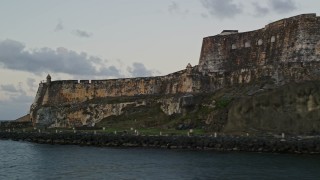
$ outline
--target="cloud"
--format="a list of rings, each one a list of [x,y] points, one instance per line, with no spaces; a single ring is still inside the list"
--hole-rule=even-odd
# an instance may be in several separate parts
[[[17,86],[13,84],[4,84],[0,85],[1,93],[1,94],[5,96],[5,99],[0,99],[0,108],[1,120],[13,120],[23,115],[27,114],[30,106],[34,98],[34,97],[27,95],[27,94],[21,87],[22,83],[19,83]]]
[[[261,6],[261,3],[253,2],[252,5],[254,9],[255,13],[254,16],[262,16],[266,15],[271,12],[274,12],[279,14],[283,14],[288,13],[297,9],[297,7],[294,1],[290,0],[269,0],[265,2],[267,2],[267,6]]]
[[[172,1],[170,5],[169,4],[168,9],[169,13],[174,14],[179,14],[184,16],[188,14],[189,12],[189,10],[188,9],[182,10],[181,9],[179,4],[173,1]]]
[[[7,84],[5,85],[0,85],[1,90],[9,93],[16,93],[20,91],[12,84]]]
[[[94,56],[90,56],[83,52],[79,53],[62,47],[55,49],[48,48],[44,48],[27,51],[25,45],[20,42],[8,39],[0,42],[0,67],[7,69],[23,71],[32,73],[37,75],[41,75],[49,73],[64,73],[69,74],[75,76],[94,76],[117,77],[124,77],[127,73],[117,67],[113,65],[108,65],[106,60]],[[136,69],[140,67],[140,70],[144,70],[145,76],[148,71],[147,69],[142,69],[144,68],[143,64],[139,63],[133,63],[132,73],[128,72],[130,77],[135,77],[137,73]],[[35,81],[29,78],[29,85],[31,86]],[[124,70],[127,70],[126,67],[123,67]],[[147,73],[150,75],[152,73]]]
[[[168,11],[171,13],[173,13],[177,11],[178,11],[179,7],[177,3],[175,2],[171,2],[171,3],[168,7]]]
[[[61,21],[59,21],[54,30],[56,32],[60,31],[64,29],[64,27]]]
[[[201,17],[206,18],[210,15],[214,17],[222,19],[233,18],[240,14],[244,14],[244,12],[251,12],[253,7],[254,14],[250,14],[255,17],[261,17],[271,13],[284,14],[291,12],[297,9],[297,6],[294,0],[262,0],[258,2],[252,0],[250,6],[244,6],[247,4],[240,4],[244,2],[237,0],[200,0],[203,6],[207,11],[200,13]],[[172,3],[171,7],[172,11],[179,7]]]
[[[30,91],[34,91],[36,87],[36,83],[35,85],[36,80],[32,78],[27,78],[27,82],[26,83],[29,88]]]
[[[128,72],[129,72],[133,75],[131,76],[138,77],[142,77],[151,76],[155,73],[151,70],[148,70],[144,65],[144,64],[136,62],[134,63],[133,63],[132,67],[128,67]]]
[[[1,83],[0,88],[2,92],[2,94],[4,94],[5,95],[7,100],[13,100],[17,102],[25,102],[26,98],[24,97],[27,96],[26,90],[25,92],[22,87],[22,82],[18,83],[18,88],[13,84],[2,84]]]
[[[13,102],[20,103],[25,103],[29,105],[31,105],[31,103],[34,99],[34,97],[30,96],[28,96],[24,91],[22,92],[16,96],[12,96],[10,99],[11,103],[13,100]]]
[[[243,12],[241,4],[237,4],[232,0],[201,0],[202,5],[206,8],[209,14],[215,17],[222,18],[233,18],[237,15],[242,13]]]
[[[295,3],[291,0],[269,0],[270,3],[273,10],[278,13],[281,14],[283,14],[288,13],[297,9],[297,7]]]
[[[259,4],[261,3],[253,2],[252,4],[254,8],[255,14],[253,15],[258,16],[263,16],[269,13],[270,10],[266,7],[263,7]]]
[[[208,14],[204,13],[199,14],[202,16],[200,17],[207,18],[208,18]]]
[[[92,35],[93,34],[82,30],[77,29],[73,31],[73,34],[79,37],[86,38],[90,38]]]
[[[30,106],[30,102],[32,102],[32,100],[27,103],[13,102],[15,101],[8,102],[0,101],[0,113],[1,115],[0,120],[14,120],[28,113],[29,111]]]
[[[123,77],[122,73],[121,75],[121,70],[112,65],[113,66],[105,67],[101,68],[99,74],[109,76],[119,77]]]
[[[0,42],[0,65],[4,68],[15,70],[25,71],[30,72],[35,74],[39,74],[51,72],[73,74],[78,75],[90,75],[92,74],[103,75],[103,73],[98,71],[97,70],[92,63],[95,62],[102,62],[103,60],[97,57],[89,56],[85,53],[78,53],[74,51],[61,47],[55,50],[50,48],[43,48],[30,51],[25,50],[25,45],[17,41],[11,40],[7,40]],[[118,76],[118,73],[114,74]],[[110,73],[107,74],[110,75]]]

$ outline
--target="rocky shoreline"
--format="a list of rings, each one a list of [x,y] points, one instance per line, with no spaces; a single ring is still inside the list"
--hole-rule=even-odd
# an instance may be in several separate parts
[[[315,154],[320,154],[320,137],[305,138],[293,137],[282,138],[260,137],[221,136],[217,137],[207,136],[142,136],[123,134],[125,135],[103,134],[81,133],[41,133],[19,132],[0,132],[0,139],[3,140],[26,141],[36,143],[47,144],[73,145],[107,147],[138,147],[155,148],[178,149],[203,150],[226,151],[262,152],[279,153],[292,153]]]

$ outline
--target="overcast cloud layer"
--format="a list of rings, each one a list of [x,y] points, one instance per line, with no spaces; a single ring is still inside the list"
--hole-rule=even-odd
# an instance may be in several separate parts
[[[1,120],[12,120],[13,115],[16,115],[14,116],[15,118],[14,119],[24,115],[28,113],[29,108],[32,102],[34,97],[32,96],[27,95],[26,91],[23,90],[20,86],[21,85],[7,84],[3,84],[5,85],[0,85],[0,91],[4,94],[6,95],[6,99],[0,99],[0,110]]]
[[[242,13],[242,9],[241,4],[236,3],[232,0],[203,0],[201,1],[203,5],[208,11],[212,16],[215,16],[219,18],[232,18],[238,14]]]
[[[107,61],[98,57],[90,56],[85,53],[78,53],[74,51],[61,47],[55,50],[50,48],[43,48],[35,50],[30,51],[26,51],[25,45],[20,42],[13,40],[8,39],[0,42],[0,67],[13,70],[25,71],[39,75],[46,73],[64,73],[69,74],[75,76],[79,75],[82,76],[93,76],[116,77],[123,77],[127,75],[130,77],[147,76],[153,76],[155,71],[149,70],[141,63],[135,62],[131,67],[130,65],[124,70],[129,70],[125,72],[113,65],[107,65]]]
[[[245,1],[233,0],[201,0],[201,2],[203,6],[212,17],[220,18],[222,19],[229,18],[233,18],[248,11],[247,7],[242,4]],[[274,12],[280,14],[285,14],[293,11],[297,9],[297,6],[294,1],[290,0],[259,0],[261,1],[251,2],[255,12],[253,15],[256,16],[263,16],[271,12]],[[202,14],[203,18],[208,16],[206,14]],[[266,5],[260,5],[264,3],[265,1]]]
[[[297,9],[297,7],[295,3],[291,0],[270,0],[272,10],[273,10],[278,13],[280,14],[284,14],[292,11]]]

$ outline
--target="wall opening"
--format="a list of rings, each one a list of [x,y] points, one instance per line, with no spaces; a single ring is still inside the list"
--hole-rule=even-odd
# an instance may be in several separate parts
[[[261,38],[260,40],[259,38],[258,43],[259,46],[263,44],[263,40]]]
[[[246,48],[251,47],[251,45],[249,41],[247,41],[246,43],[245,41],[245,46]]]
[[[275,42],[276,39],[275,36],[272,36],[271,39],[271,43]]]

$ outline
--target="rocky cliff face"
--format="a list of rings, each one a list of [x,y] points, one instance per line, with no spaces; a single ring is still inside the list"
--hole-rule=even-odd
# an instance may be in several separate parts
[[[67,103],[60,105],[53,106],[49,105],[43,106],[37,110],[37,117],[39,125],[53,127],[76,127],[85,125],[88,126],[94,126],[101,121],[111,119],[122,115],[129,116],[138,112],[151,110],[156,107],[156,111],[147,118],[155,118],[154,117],[160,114],[165,115],[167,120],[171,116],[181,114],[186,107],[193,103],[193,95],[165,96],[146,96],[142,95],[140,96],[108,98],[103,98],[95,99],[78,103]],[[139,115],[135,118],[144,118]],[[143,112],[141,115],[144,116]]]
[[[310,81],[312,82],[298,83],[291,83],[280,88],[279,88],[258,93],[252,96],[246,96],[239,98],[232,103],[228,110],[228,120],[224,131],[261,131],[276,132],[299,133],[305,133],[320,132],[320,81]]]

